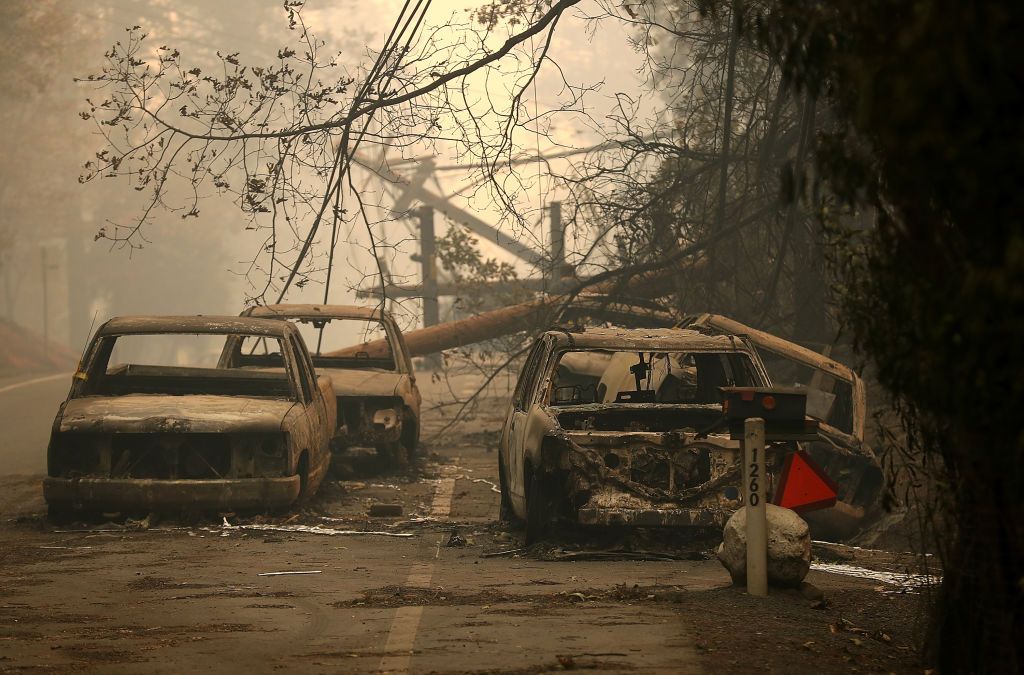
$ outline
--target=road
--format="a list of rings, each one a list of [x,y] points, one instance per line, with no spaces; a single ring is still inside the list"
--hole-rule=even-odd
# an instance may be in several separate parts
[[[288,669],[305,672],[532,673],[572,669],[638,673],[915,671],[913,614],[921,596],[890,594],[879,582],[813,571],[808,578],[826,594],[827,602],[811,602],[797,591],[775,591],[764,601],[732,588],[723,568],[699,546],[687,560],[640,561],[573,543],[522,551],[521,532],[497,522],[495,443],[502,401],[495,399],[464,426],[445,432],[417,467],[402,475],[357,474],[327,483],[309,509],[291,516],[239,518],[233,514],[197,522],[97,523],[61,529],[45,521],[38,475],[13,475],[42,470],[47,430],[68,382],[54,379],[0,390],[8,444],[0,490],[0,672],[93,670],[99,672],[265,672]],[[374,502],[402,503],[402,517],[372,520],[366,513]],[[426,421],[428,440],[445,421],[436,410]]]
[[[0,427],[3,431],[1,472],[6,475],[38,475],[44,473],[46,468],[46,449],[51,425],[58,407],[66,397],[70,387],[71,373],[41,373],[29,375],[0,377]]]

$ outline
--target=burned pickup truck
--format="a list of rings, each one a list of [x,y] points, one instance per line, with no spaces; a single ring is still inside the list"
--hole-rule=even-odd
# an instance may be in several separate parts
[[[503,516],[525,520],[529,543],[544,537],[552,521],[563,517],[587,525],[720,527],[740,504],[740,448],[723,426],[722,387],[771,387],[770,377],[753,343],[741,335],[721,334],[716,328],[701,324],[697,329],[590,329],[581,332],[549,331],[539,336],[528,354],[511,402],[501,439],[499,462]],[[770,453],[769,472],[774,478],[782,468],[783,452]],[[852,446],[844,452],[860,452]]]
[[[54,422],[48,450],[48,474],[42,487],[52,514],[62,517],[79,510],[145,510],[261,509],[283,507],[315,493],[326,472],[330,457],[328,446],[334,422],[333,393],[328,378],[317,379],[306,347],[294,326],[285,322],[229,317],[115,317],[100,327],[87,349],[66,401],[62,404]],[[279,372],[214,367],[226,335],[243,342],[269,344],[268,358],[280,366]]]
[[[357,306],[279,304],[248,308],[242,315],[268,319],[287,320],[297,327],[312,351],[312,361],[318,372],[330,378],[334,390],[337,424],[332,445],[337,452],[351,446],[374,448],[393,463],[402,463],[415,457],[419,437],[421,397],[401,330],[390,314],[377,308]],[[239,341],[228,339],[220,361],[222,367],[260,367],[263,363],[260,351],[243,350]]]

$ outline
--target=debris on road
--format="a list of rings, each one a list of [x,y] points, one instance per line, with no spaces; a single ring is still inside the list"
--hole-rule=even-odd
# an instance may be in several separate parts
[[[357,536],[362,535],[406,538],[415,536],[415,533],[360,530],[338,530],[312,525],[283,525],[261,524],[245,524],[243,525],[223,525],[224,529],[232,530],[236,529],[245,530],[294,532],[333,536]]]
[[[282,571],[258,573],[257,576],[265,577],[274,576],[303,575],[321,574],[323,570],[308,570],[300,571]]]
[[[40,546],[39,549],[62,550],[81,550],[92,549],[92,546]]]
[[[668,552],[660,552],[638,551],[619,549],[612,550],[583,550],[573,551],[559,550],[545,552],[538,557],[542,560],[553,561],[664,561],[701,560],[705,557],[691,553],[683,554],[676,554]]]
[[[370,505],[368,512],[369,517],[401,517],[403,514],[403,505],[400,503],[395,504],[381,503],[375,503]]]
[[[459,478],[467,479],[474,483],[485,484],[489,486],[491,491],[497,494],[501,493],[499,486],[495,483],[489,480],[481,478],[473,478],[471,479],[466,476],[459,476]]]
[[[826,563],[811,563],[811,569],[817,571],[879,581],[894,587],[895,590],[885,592],[906,593],[918,593],[923,588],[938,586],[941,581],[941,577],[922,573],[892,572],[876,570],[850,565]]]
[[[493,552],[482,553],[480,557],[485,558],[489,558],[510,556],[514,556],[528,552],[529,548],[519,548]]]
[[[467,540],[459,533],[457,529],[453,529],[449,538],[444,547],[465,547],[467,544]]]
[[[879,629],[871,631],[858,627],[848,620],[840,616],[837,622],[829,624],[830,633],[835,634],[842,632],[846,632],[866,636],[881,642],[888,644],[892,642],[891,636],[883,630]]]

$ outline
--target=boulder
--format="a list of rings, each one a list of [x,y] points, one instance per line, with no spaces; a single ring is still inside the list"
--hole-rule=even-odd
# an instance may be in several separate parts
[[[768,562],[767,567],[769,584],[777,586],[796,587],[800,585],[809,570],[811,557],[811,539],[808,525],[796,512],[768,503],[767,508],[768,540]],[[727,522],[724,529],[723,540],[717,551],[717,556],[729,572],[735,585],[746,586],[746,508],[740,508]]]

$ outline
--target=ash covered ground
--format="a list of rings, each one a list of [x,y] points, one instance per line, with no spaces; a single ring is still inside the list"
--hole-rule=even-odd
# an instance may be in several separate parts
[[[713,555],[714,533],[675,535],[664,532],[560,531],[555,542],[525,548],[522,530],[498,520],[496,449],[507,393],[492,391],[462,423],[445,429],[455,407],[433,407],[451,397],[447,385],[425,384],[425,457],[405,472],[383,472],[372,452],[353,452],[303,511],[279,514],[207,514],[185,518],[128,514],[110,520],[58,526],[45,520],[39,474],[4,475],[0,508],[0,671],[180,672],[297,669],[307,672],[537,673],[579,669],[613,672],[911,672],[919,670],[915,647],[921,627],[917,621],[929,590],[905,575],[917,571],[919,559],[908,554],[817,543],[809,581],[818,591],[776,590],[764,601],[731,587],[728,574]],[[44,453],[44,432],[15,428],[12,451]],[[476,382],[467,379],[454,383],[461,396],[473,391]],[[21,426],[40,424],[30,416],[21,416]]]

